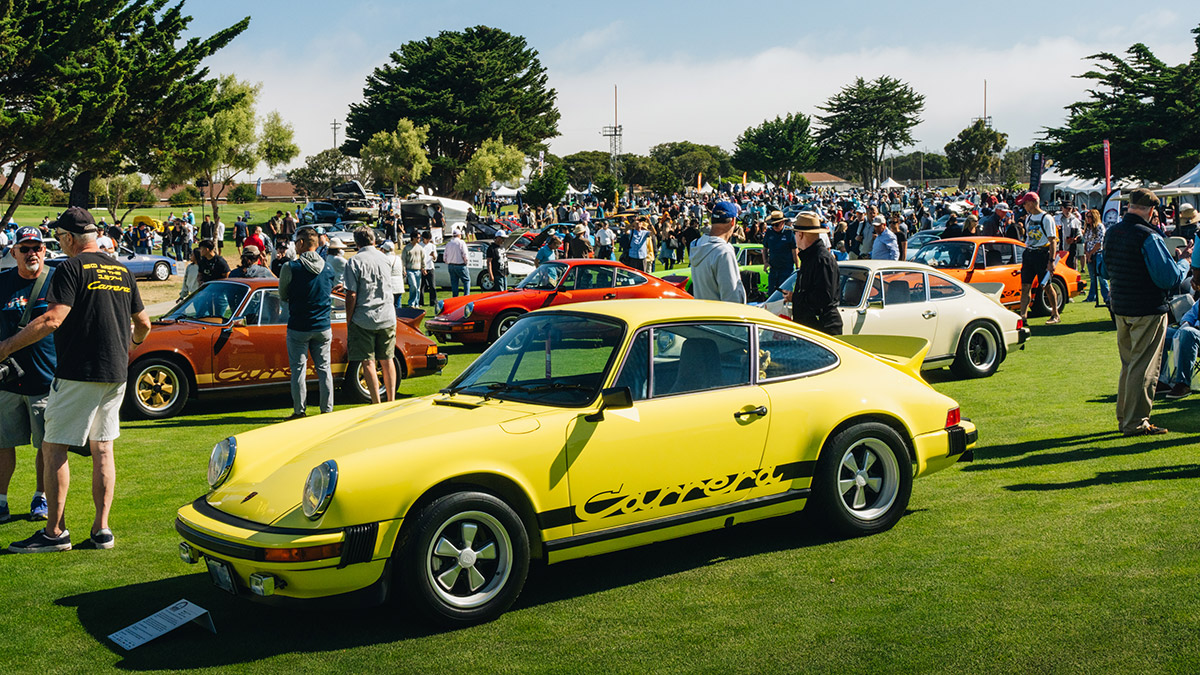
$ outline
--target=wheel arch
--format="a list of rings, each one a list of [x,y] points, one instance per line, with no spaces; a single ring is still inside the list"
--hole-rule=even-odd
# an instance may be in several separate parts
[[[541,530],[538,526],[537,513],[526,491],[512,478],[498,473],[477,472],[448,478],[430,487],[409,505],[397,542],[403,541],[413,522],[413,516],[438,499],[447,495],[464,491],[476,491],[489,494],[503,501],[517,513],[525,529],[530,545],[530,558],[543,558]]]
[[[843,431],[858,424],[872,422],[881,423],[895,430],[904,444],[905,450],[915,473],[917,462],[912,434],[906,425],[899,418],[883,412],[869,412],[855,415],[842,421],[828,433],[821,445],[820,453],[824,453],[834,438]]]
[[[1007,357],[1007,347],[1004,336],[1004,330],[997,320],[990,316],[982,315],[977,315],[964,323],[959,332],[959,336],[956,342],[956,353],[962,347],[963,343],[967,336],[967,331],[973,325],[979,323],[988,324],[995,332],[997,339],[998,355],[999,363],[1002,363]]]

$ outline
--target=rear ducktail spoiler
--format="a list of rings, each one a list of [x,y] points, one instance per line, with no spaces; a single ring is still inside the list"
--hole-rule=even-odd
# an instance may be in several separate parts
[[[397,317],[399,321],[408,325],[419,332],[420,332],[421,325],[426,317],[424,310],[405,307],[397,308]]]
[[[930,342],[924,338],[908,336],[868,335],[842,335],[839,339],[870,354],[902,371],[921,379],[921,368],[930,348]]]

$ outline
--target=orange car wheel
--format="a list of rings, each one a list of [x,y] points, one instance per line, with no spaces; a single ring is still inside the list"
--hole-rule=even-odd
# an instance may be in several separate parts
[[[162,419],[172,417],[180,413],[188,400],[190,384],[187,375],[181,366],[171,359],[155,357],[138,361],[130,368],[125,397],[127,409],[138,417],[148,419]]]

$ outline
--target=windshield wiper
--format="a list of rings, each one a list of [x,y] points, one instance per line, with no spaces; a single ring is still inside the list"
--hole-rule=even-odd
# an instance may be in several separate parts
[[[486,401],[491,399],[495,394],[512,391],[529,393],[531,389],[523,385],[508,383],[495,382],[487,385],[488,392],[482,396],[482,400]]]

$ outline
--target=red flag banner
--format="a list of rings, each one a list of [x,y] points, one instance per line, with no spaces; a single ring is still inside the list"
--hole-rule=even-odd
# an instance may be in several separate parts
[[[1110,141],[1106,139],[1103,142],[1104,166],[1105,176],[1105,194],[1108,195],[1111,191],[1111,152]]]

